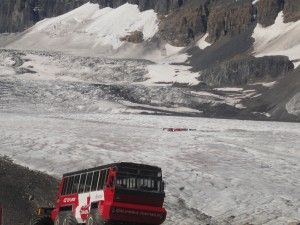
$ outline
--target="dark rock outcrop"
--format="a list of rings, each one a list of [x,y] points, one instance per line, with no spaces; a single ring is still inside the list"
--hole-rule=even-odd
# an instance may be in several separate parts
[[[257,9],[258,15],[257,13],[258,22],[264,26],[268,26],[273,24],[279,12],[283,10],[284,6],[284,0],[260,0],[257,4]]]
[[[167,17],[163,18],[160,27],[160,36],[165,40],[174,45],[179,46],[187,45],[193,41],[196,36],[202,35],[207,32],[209,33],[208,41],[215,42],[224,37],[232,37],[249,30],[256,22],[256,9],[252,4],[252,2],[247,0],[237,1],[227,0],[223,1],[219,0],[200,0],[196,2],[189,1],[178,10],[172,11]]]
[[[173,45],[178,46],[183,46],[187,45],[193,41],[197,35],[205,33],[207,30],[208,10],[209,0],[205,1],[200,1],[196,4],[192,4],[184,6],[179,10],[176,10],[170,14],[166,17],[161,17],[162,21],[160,25],[160,37],[168,42]]]
[[[249,27],[249,29],[238,35],[231,37],[224,37],[220,40],[209,47],[201,51],[198,47],[189,48],[188,52],[190,56],[189,60],[194,72],[206,69],[213,66],[217,63],[219,64],[226,61],[230,60],[230,59],[239,57],[242,55],[248,55],[252,50],[254,39],[250,37],[253,31],[253,27]]]
[[[284,9],[285,22],[289,22],[296,21],[300,19],[300,4],[299,0],[285,0]]]
[[[137,31],[133,32],[131,34],[127,35],[124,37],[120,38],[121,41],[124,41],[134,43],[139,43],[143,42],[144,39],[143,34],[141,31]]]
[[[209,41],[214,42],[221,38],[225,36],[229,36],[230,37],[241,33],[248,29],[252,25],[255,20],[254,13],[255,15],[255,10],[250,1],[230,1],[228,2],[218,1],[213,3],[210,9],[207,28],[209,35]]]
[[[274,80],[285,75],[292,70],[293,70],[294,66],[292,62],[290,62],[288,58],[283,56],[268,56],[259,58],[250,57],[230,60],[217,65],[215,65],[201,72],[199,79],[207,84],[207,85],[216,87],[221,86],[237,86],[244,85],[257,82],[258,81],[263,81]]]
[[[287,22],[296,21],[300,19],[300,2],[297,0],[261,0],[257,3],[258,21],[258,22],[264,26],[268,26],[273,24],[279,12],[283,10],[285,22]]]
[[[49,203],[55,203],[55,195],[57,190],[58,182],[56,179],[40,172],[36,172],[15,164],[6,158],[0,157],[0,181],[1,185],[0,192],[0,203],[4,208],[4,225],[27,225],[32,215],[34,214],[36,207],[45,206],[49,206]]]

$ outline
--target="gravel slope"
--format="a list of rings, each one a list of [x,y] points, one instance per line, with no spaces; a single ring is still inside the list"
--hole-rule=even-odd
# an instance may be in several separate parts
[[[31,217],[34,213],[36,207],[43,206],[49,206],[55,201],[55,193],[57,189],[58,182],[55,178],[40,172],[30,170],[27,168],[15,164],[6,157],[0,157],[0,205],[2,205],[4,209],[4,225],[28,225]]]

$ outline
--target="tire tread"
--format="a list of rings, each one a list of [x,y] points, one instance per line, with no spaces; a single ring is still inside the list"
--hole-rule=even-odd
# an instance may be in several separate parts
[[[34,218],[33,218],[30,223],[30,225],[54,225],[54,224],[50,217],[48,216],[38,216]]]

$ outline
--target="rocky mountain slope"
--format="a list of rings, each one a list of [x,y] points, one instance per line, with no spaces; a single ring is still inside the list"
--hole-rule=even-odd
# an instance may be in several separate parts
[[[295,21],[300,19],[299,5],[296,0],[261,0],[253,5],[251,0],[243,0],[239,1],[231,0],[174,0],[110,0],[91,0],[90,3],[98,3],[100,8],[109,7],[116,8],[126,3],[137,4],[141,11],[153,9],[160,15],[168,15],[168,17],[164,18],[161,27],[161,33],[163,38],[172,40],[177,44],[187,44],[196,36],[208,32],[210,35],[208,39],[213,42],[225,36],[232,36],[240,33],[246,30],[258,21],[264,26],[273,24],[279,12],[283,10],[285,15],[285,22]],[[29,27],[36,22],[48,17],[51,17],[63,14],[89,1],[87,0],[70,0],[66,1],[58,0],[45,1],[37,0],[3,0],[0,6],[0,32],[17,32]]]
[[[55,198],[58,182],[55,178],[40,172],[32,171],[27,168],[14,164],[12,161],[5,157],[4,158],[0,156],[0,181],[1,185],[0,192],[0,205],[2,205],[4,209],[4,225],[28,225],[30,219],[34,213],[37,207],[50,206],[55,202]]]
[[[66,52],[78,55],[107,57],[138,58],[149,59],[157,64],[147,66],[145,79],[150,79],[143,84],[160,85],[170,85],[176,88],[182,88],[190,90],[205,91],[215,94],[215,89],[233,87],[248,90],[255,86],[256,95],[264,95],[270,89],[276,89],[277,86],[267,87],[261,84],[275,82],[284,83],[289,74],[296,74],[295,69],[300,65],[300,10],[296,0],[261,0],[257,1],[245,0],[236,1],[232,0],[151,0],[93,0],[89,2],[85,0],[63,2],[59,1],[41,1],[37,0],[25,1],[5,1],[0,6],[0,32],[15,32],[30,28],[9,41],[1,41],[0,46],[10,49],[60,51]],[[269,104],[264,113],[270,115],[270,119],[299,120],[300,114],[298,109],[291,115],[285,107],[285,117],[283,117],[272,111]],[[252,114],[261,111],[255,99],[249,98],[244,104],[249,106]],[[273,104],[282,104],[274,97]],[[206,107],[202,108],[197,106],[197,110],[206,111]],[[53,17],[39,22],[33,26],[38,21],[48,17]],[[294,101],[296,110],[299,101]],[[295,86],[295,90],[300,90],[300,86]],[[293,96],[284,103],[288,104]],[[226,92],[220,94],[227,96]]]

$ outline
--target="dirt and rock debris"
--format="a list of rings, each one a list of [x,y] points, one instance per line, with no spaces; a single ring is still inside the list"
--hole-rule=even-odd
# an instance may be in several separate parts
[[[52,206],[55,201],[55,198],[59,180],[41,172],[31,170],[25,167],[16,164],[10,159],[4,156],[0,156],[0,205],[2,205],[4,213],[4,225],[28,225],[37,207],[48,206]]]

